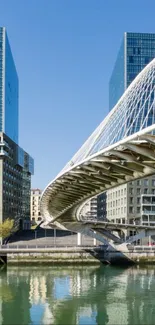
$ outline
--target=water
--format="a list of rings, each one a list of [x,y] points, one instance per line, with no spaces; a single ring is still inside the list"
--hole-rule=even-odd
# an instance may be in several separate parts
[[[139,268],[133,267],[126,269],[117,267],[105,266],[63,267],[65,266],[53,267],[39,267],[9,267],[5,270],[0,270],[0,324],[7,325],[12,324],[36,324],[57,324],[59,325],[64,324],[68,325],[73,324],[85,325],[104,324],[155,324],[155,267],[151,267]]]

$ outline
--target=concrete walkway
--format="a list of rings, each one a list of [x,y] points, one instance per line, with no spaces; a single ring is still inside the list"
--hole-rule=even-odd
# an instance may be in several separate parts
[[[57,246],[76,246],[77,244],[77,234],[66,231],[55,229],[57,230],[51,229],[46,229],[46,231],[43,229],[37,228],[39,229],[33,230],[24,230],[17,233],[13,236],[12,237],[7,244],[10,246],[17,245],[43,245],[52,246],[50,245]],[[81,245],[86,246],[93,246],[94,242],[93,238],[83,235],[82,236]],[[97,245],[102,243],[98,242],[97,241]]]

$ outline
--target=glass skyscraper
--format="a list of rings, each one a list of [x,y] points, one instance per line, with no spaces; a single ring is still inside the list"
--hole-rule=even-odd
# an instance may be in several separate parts
[[[34,164],[33,158],[21,148],[18,146],[18,120],[19,114],[18,95],[18,78],[12,54],[5,27],[0,27],[0,222],[7,218],[14,218],[17,224],[25,225],[25,228],[30,224],[30,201],[31,175],[33,174]]]
[[[7,35],[5,27],[0,27],[0,132],[3,132],[17,144],[18,144],[18,78],[12,54]]]
[[[139,73],[155,56],[155,34],[147,33],[137,33],[125,32],[121,44],[109,83],[109,110],[111,110],[118,101],[119,99],[130,84]]]

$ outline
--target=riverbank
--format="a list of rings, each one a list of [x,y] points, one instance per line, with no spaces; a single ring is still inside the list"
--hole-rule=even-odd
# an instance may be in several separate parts
[[[139,247],[133,248],[128,251],[123,252],[117,251],[107,250],[103,247],[75,247],[62,247],[44,248],[36,249],[38,248],[16,249],[11,248],[9,249],[0,249],[0,264],[5,263],[9,265],[43,265],[47,264],[51,265],[64,264],[70,265],[77,264],[86,264],[93,265],[102,263],[107,264],[119,264],[117,265],[126,264],[132,264],[130,263],[139,264],[155,264],[155,249],[150,247]]]
[[[99,264],[105,262],[104,254],[104,250],[99,248],[89,247],[78,247],[72,248],[68,247],[64,248],[30,249],[6,249],[8,250],[2,249],[0,252],[0,257],[3,262],[9,264],[7,265],[12,265],[16,264],[21,265],[26,264],[30,265],[40,264],[44,265],[45,264]]]

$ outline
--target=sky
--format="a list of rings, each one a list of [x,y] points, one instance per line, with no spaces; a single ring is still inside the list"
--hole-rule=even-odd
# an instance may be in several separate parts
[[[35,172],[32,178],[32,187],[44,189],[47,185],[60,171],[108,113],[108,84],[124,32],[150,32],[155,33],[155,0],[149,0],[107,0],[0,0],[0,26],[6,27],[19,79],[19,145],[34,158]]]

